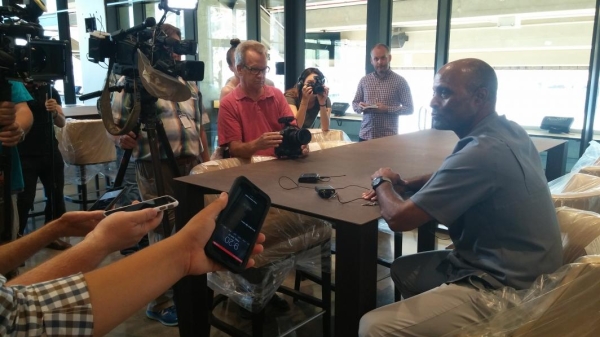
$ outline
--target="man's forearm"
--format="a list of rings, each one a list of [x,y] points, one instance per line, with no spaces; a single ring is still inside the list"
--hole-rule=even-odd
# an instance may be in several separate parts
[[[7,283],[9,285],[27,285],[67,276],[81,272],[88,272],[96,268],[108,254],[101,245],[93,242],[84,241],[80,243],[33,269]]]
[[[419,177],[411,178],[413,179],[408,179],[407,182],[406,187],[407,185],[408,190],[415,192],[419,191],[425,184],[431,178],[432,174],[427,174],[429,175],[424,175]]]
[[[208,145],[207,136],[203,126],[201,126],[200,135],[200,139],[202,146],[203,150],[201,154],[201,156],[202,162],[206,162],[210,160],[210,153]]]
[[[0,274],[4,274],[19,267],[23,262],[43,248],[61,236],[59,232],[54,225],[54,223],[49,223],[41,228],[19,239],[1,246],[0,247]]]
[[[244,143],[240,141],[234,141],[229,144],[229,149],[231,157],[247,158],[251,158],[257,150],[254,141]]]

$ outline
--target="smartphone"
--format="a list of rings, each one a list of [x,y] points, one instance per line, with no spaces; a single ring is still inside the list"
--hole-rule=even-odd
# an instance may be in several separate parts
[[[108,216],[116,212],[124,211],[129,212],[136,211],[148,208],[154,208],[159,211],[162,211],[174,208],[178,205],[178,201],[174,198],[170,196],[166,195],[161,197],[156,198],[147,200],[139,203],[117,208],[104,212],[104,216]]]
[[[129,189],[130,188],[120,187],[106,192],[87,210],[90,211],[101,210],[105,210],[109,209],[111,205],[116,199],[121,197],[125,192],[126,194]]]
[[[261,229],[271,204],[270,197],[242,175],[234,181],[229,193],[229,197],[227,205],[217,218],[215,229],[205,248],[206,255],[235,273],[239,273],[244,270]]]

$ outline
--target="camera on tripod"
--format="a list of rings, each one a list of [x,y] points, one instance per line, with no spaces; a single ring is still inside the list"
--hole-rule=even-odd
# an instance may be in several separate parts
[[[38,22],[38,18],[46,9],[45,5],[40,0],[25,0],[21,1],[11,0],[9,6],[0,6],[0,73],[5,78],[26,81],[46,81],[62,79],[66,76],[67,43],[62,41],[53,41],[44,36],[44,30]]]
[[[312,137],[310,131],[307,129],[302,129],[290,123],[295,119],[293,116],[286,116],[278,119],[279,124],[284,124],[284,128],[280,132],[283,138],[281,144],[275,148],[275,155],[279,158],[296,158],[302,156],[302,145],[306,145],[310,142]]]
[[[310,84],[311,88],[312,87],[313,94],[318,95],[316,94],[321,94],[325,92],[324,84],[325,80],[323,77],[319,76],[314,76],[313,81],[314,79],[314,83]]]

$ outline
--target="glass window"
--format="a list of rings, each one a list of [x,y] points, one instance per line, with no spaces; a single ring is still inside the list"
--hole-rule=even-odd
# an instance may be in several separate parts
[[[468,57],[475,57],[485,61],[495,68],[499,82],[497,112],[526,127],[539,127],[544,116],[562,116],[575,118],[572,129],[582,129],[595,6],[596,0],[549,2],[542,6],[540,1],[532,0],[524,0],[517,2],[500,1],[474,2],[472,6],[467,6],[467,1],[455,2],[452,11],[449,57],[450,61]]]
[[[269,73],[266,74],[266,77],[274,82],[274,86],[284,92],[285,90],[285,80],[284,75],[278,75],[276,71],[277,68],[276,63],[284,62],[285,44],[285,36],[284,31],[285,23],[283,6],[272,6],[273,5],[279,5],[279,1],[270,1],[271,6],[266,8],[261,7],[261,42],[268,48],[268,65],[271,69]]]
[[[306,33],[305,67],[318,67],[323,73],[327,80],[326,84],[330,89],[329,95],[331,102],[344,102],[351,103],[355,95],[358,83],[364,75],[365,62],[367,6],[365,1],[356,1],[346,4],[336,0],[320,1],[313,1],[307,0]]]
[[[413,132],[422,129],[427,129],[431,127],[431,117],[429,105],[430,104],[434,71],[437,16],[437,0],[419,0],[415,1],[397,1],[393,2],[391,48],[392,59],[391,64],[391,69],[405,78],[410,86],[414,108],[413,115],[400,116],[399,127],[399,133]]]

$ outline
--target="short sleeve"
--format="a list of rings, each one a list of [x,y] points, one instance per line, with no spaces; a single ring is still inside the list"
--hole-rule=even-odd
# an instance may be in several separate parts
[[[431,216],[445,225],[450,225],[471,207],[493,193],[495,184],[493,165],[489,160],[490,156],[485,154],[482,148],[469,144],[460,151],[449,156],[423,187],[410,198],[413,202]]]
[[[242,128],[240,120],[236,116],[236,110],[234,94],[232,93],[224,98],[220,103],[218,118],[218,134],[219,146],[223,146],[230,143],[232,141],[242,141]]]
[[[11,84],[11,96],[12,102],[16,104],[33,100],[33,98],[32,97],[23,84],[24,83],[13,81],[9,81]]]

